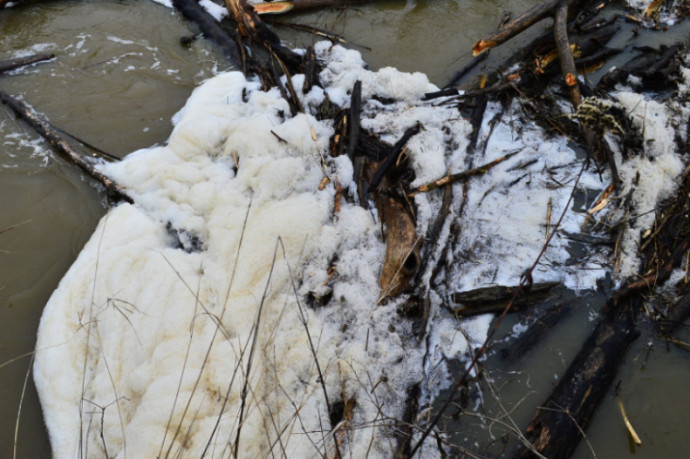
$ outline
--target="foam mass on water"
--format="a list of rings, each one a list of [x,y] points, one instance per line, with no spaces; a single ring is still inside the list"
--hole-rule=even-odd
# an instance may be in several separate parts
[[[517,285],[520,274],[534,262],[545,241],[547,207],[553,208],[553,223],[565,209],[582,161],[564,137],[547,136],[540,127],[522,122],[519,101],[506,108],[490,103],[478,138],[486,146],[475,159],[467,154],[471,126],[454,105],[422,101],[423,93],[437,90],[422,73],[405,74],[390,68],[368,71],[358,53],[326,42],[316,45],[317,57],[325,63],[319,86],[300,96],[306,112],[294,115],[278,90],[261,91],[260,83],[237,72],[222,73],[199,86],[173,120],[175,127],[166,145],[133,152],[119,163],[103,165],[101,170],[125,188],[136,204],[121,204],[109,211],[47,304],[40,325],[34,375],[55,457],[159,457],[167,454],[216,457],[229,456],[239,438],[240,457],[264,457],[273,453],[293,457],[333,456],[335,436],[342,453],[354,457],[389,457],[394,447],[394,421],[402,418],[408,388],[420,381],[425,403],[450,381],[445,359],[462,358],[485,339],[491,316],[458,322],[445,308],[450,292],[498,284]],[[405,297],[379,304],[379,280],[385,249],[377,214],[352,202],[357,194],[350,159],[330,156],[329,139],[334,132],[331,120],[317,120],[313,114],[326,95],[335,103],[346,107],[352,85],[362,80],[362,127],[392,143],[419,121],[425,128],[407,143],[416,186],[514,152],[520,152],[471,183],[463,212],[458,198],[443,229],[439,247],[453,238],[447,285],[431,292],[432,303],[426,341],[418,342],[408,322],[396,312]],[[568,238],[558,234],[534,274],[535,281],[558,280],[573,288],[590,289],[607,270],[595,256],[568,267]],[[418,233],[424,234],[440,207],[440,193],[420,193],[415,196]],[[578,186],[595,194],[610,182],[608,175],[585,171]],[[334,435],[325,394],[331,406],[340,403],[353,408]],[[576,233],[584,220],[585,209],[567,211],[562,229]],[[310,307],[306,297],[323,293],[332,287],[332,300],[324,307]],[[334,210],[336,180],[351,199],[343,199],[338,213]],[[451,222],[461,222],[461,234],[451,235]],[[302,88],[303,75],[293,76],[293,87]],[[332,180],[324,189],[318,187],[326,176]],[[424,455],[438,455],[430,445]],[[373,97],[393,98],[384,104]],[[462,197],[461,183],[453,193]]]

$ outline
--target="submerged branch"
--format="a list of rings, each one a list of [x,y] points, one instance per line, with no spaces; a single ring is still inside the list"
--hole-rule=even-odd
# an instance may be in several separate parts
[[[54,58],[54,54],[42,53],[41,54],[37,54],[0,61],[0,73],[10,71],[18,68],[36,63],[50,60]]]
[[[3,92],[0,92],[0,100],[14,111],[18,117],[23,119],[39,134],[61,155],[66,159],[77,166],[104,186],[108,195],[113,199],[120,200],[132,203],[133,201],[121,187],[104,174],[97,170],[97,161],[87,156],[80,153],[73,147],[69,143],[54,127],[34,113],[27,105]]]

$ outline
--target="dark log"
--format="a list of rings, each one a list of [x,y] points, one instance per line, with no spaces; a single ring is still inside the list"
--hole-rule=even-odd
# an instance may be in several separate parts
[[[549,458],[566,458],[571,456],[583,434],[589,426],[600,403],[609,390],[630,345],[639,334],[635,327],[636,318],[640,309],[641,298],[637,296],[627,300],[616,308],[608,308],[606,313],[589,337],[547,400],[541,404],[526,430],[526,436],[536,451]],[[531,458],[535,455],[529,448],[523,448],[516,454],[515,459]]]
[[[44,61],[50,60],[54,58],[54,54],[41,53],[33,55],[0,61],[0,73],[6,72],[12,70],[25,66]]]
[[[418,382],[407,389],[407,399],[405,403],[405,409],[401,420],[397,429],[395,429],[395,436],[398,442],[393,458],[399,459],[410,458],[411,440],[415,432],[414,425],[418,413],[419,397],[421,394],[421,388]]]
[[[196,24],[207,39],[214,43],[237,68],[241,68],[242,59],[238,50],[235,36],[233,36],[227,31],[203,8],[199,4],[196,0],[172,0],[173,6],[183,14],[188,19]]]
[[[77,166],[104,186],[109,197],[118,201],[124,201],[132,203],[133,201],[120,186],[95,168],[99,161],[80,153],[73,147],[69,143],[58,131],[32,111],[27,105],[3,92],[0,92],[0,100],[14,111],[18,117],[22,118],[56,150],[59,154],[72,163]]]
[[[659,49],[647,48],[641,48],[637,49],[641,54],[635,57],[622,66],[604,75],[600,81],[598,86],[604,88],[612,88],[618,83],[625,80],[631,75],[637,76],[642,79],[643,87],[648,90],[662,89],[668,86],[669,77],[679,70],[679,61],[675,58],[682,52],[685,47],[681,44],[678,44],[668,47],[662,45]]]

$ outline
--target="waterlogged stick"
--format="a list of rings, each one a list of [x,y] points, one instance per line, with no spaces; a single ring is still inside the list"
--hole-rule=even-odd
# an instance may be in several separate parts
[[[635,444],[639,446],[642,442],[632,425],[626,413],[622,400],[618,397],[616,400],[623,419],[625,425],[631,437]]]
[[[427,192],[445,185],[470,178],[476,175],[484,174],[489,170],[504,161],[519,153],[519,150],[505,155],[495,160],[473,169],[454,174],[451,174],[435,181],[418,187],[412,190],[408,195],[411,197],[420,192]]]
[[[25,66],[44,61],[50,60],[54,58],[54,54],[44,54],[36,54],[28,56],[21,57],[0,61],[0,73],[16,69]]]
[[[16,113],[18,117],[22,118],[55,149],[58,153],[102,184],[106,189],[108,195],[115,199],[132,203],[133,201],[127,194],[124,189],[104,174],[96,169],[98,161],[86,155],[81,154],[70,145],[65,138],[58,133],[50,124],[42,119],[30,109],[27,105],[3,92],[0,92],[0,101],[9,107]]]

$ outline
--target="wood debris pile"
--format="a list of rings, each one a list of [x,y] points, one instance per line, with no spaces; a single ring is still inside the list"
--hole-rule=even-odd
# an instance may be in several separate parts
[[[470,149],[482,149],[479,137],[482,126],[498,121],[484,119],[489,102],[507,108],[518,99],[526,121],[535,123],[550,133],[568,138],[586,153],[583,167],[598,169],[612,181],[591,206],[588,226],[582,232],[590,245],[605,245],[615,270],[619,258],[629,255],[623,247],[635,214],[651,210],[636,208],[636,181],[627,174],[626,161],[648,154],[643,123],[624,108],[615,95],[627,84],[640,94],[653,94],[662,105],[677,96],[676,84],[690,84],[682,78],[685,50],[681,44],[655,49],[638,49],[626,64],[601,76],[594,86],[587,77],[607,65],[610,59],[630,50],[607,46],[623,30],[648,25],[661,27],[661,18],[688,14],[685,5],[654,1],[640,14],[610,14],[606,2],[547,0],[521,15],[500,25],[496,31],[474,44],[475,59],[444,88],[425,97],[443,106],[456,106],[471,120]],[[660,334],[671,340],[676,329],[690,314],[689,258],[690,238],[690,175],[686,169],[673,196],[665,198],[651,228],[644,230],[639,245],[639,272],[617,276],[618,288],[612,291],[595,330],[525,430],[525,442],[516,452],[516,457],[570,457],[611,385],[630,344],[639,334],[638,321],[655,320]],[[453,184],[463,184],[465,194],[472,181],[516,153],[445,176],[432,182],[413,186],[414,177],[407,154],[408,142],[425,128],[421,123],[409,128],[396,142],[385,142],[361,125],[362,88],[359,81],[351,88],[349,104],[343,108],[326,99],[317,110],[318,119],[331,119],[336,131],[330,140],[331,156],[347,155],[354,165],[358,196],[345,195],[336,178],[335,215],[342,199],[348,199],[379,214],[387,246],[380,282],[382,302],[406,293],[408,299],[399,312],[412,323],[417,340],[424,341],[430,313],[431,291],[444,270],[450,270],[449,247],[442,247],[440,257],[434,257],[453,202]],[[244,0],[225,0],[231,16],[218,23],[194,0],[173,0],[173,6],[198,26],[205,37],[215,42],[246,75],[256,75],[266,89],[278,86],[293,115],[305,110],[297,94],[319,84],[320,65],[312,48],[301,54],[288,50],[260,15],[294,9],[332,6],[335,2],[289,1],[251,5]],[[540,303],[558,284],[532,282],[533,272],[539,261],[534,259],[534,265],[521,274],[519,285],[502,285],[452,293],[447,309],[460,318],[495,311],[499,322],[510,312],[532,308],[538,312]],[[457,374],[449,396],[427,416],[420,416],[420,386],[410,387],[405,418],[398,422],[396,457],[414,457],[430,435],[442,438],[437,426],[476,372],[496,330],[495,325],[485,343],[471,355],[464,371]],[[92,151],[84,155],[85,146],[49,124],[21,102],[3,93],[0,98],[65,156],[102,184],[111,199],[133,201],[124,189],[96,170]],[[513,55],[497,71],[482,76],[478,70],[488,51],[549,16],[554,19],[554,28]],[[335,433],[335,458],[348,437],[345,431],[357,407],[355,400],[342,400],[329,408]],[[424,231],[416,226],[415,194],[437,192],[441,205],[432,226]],[[673,119],[683,121],[671,147],[681,154],[688,153],[690,129],[686,113]],[[559,231],[560,219],[549,210],[544,250]],[[329,292],[307,298],[312,308],[328,305]],[[548,322],[563,310],[542,311],[541,322]],[[291,75],[304,74],[304,88],[294,88]],[[680,111],[689,98],[687,91],[674,105]],[[671,278],[673,284],[656,297],[657,290]],[[325,177],[323,187],[332,179]],[[448,452],[457,453],[450,444]]]

